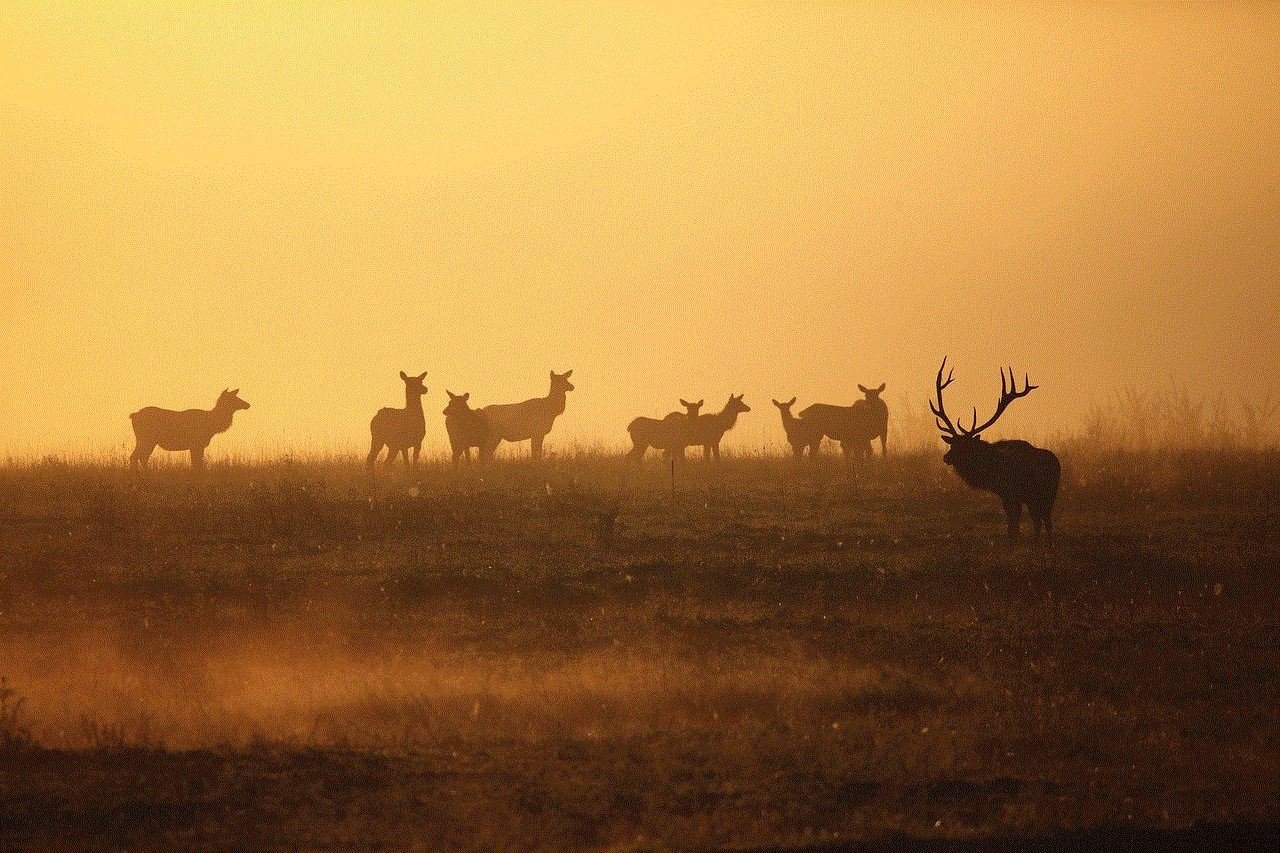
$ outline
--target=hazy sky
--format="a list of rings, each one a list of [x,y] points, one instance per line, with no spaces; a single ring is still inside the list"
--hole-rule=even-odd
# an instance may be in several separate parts
[[[675,409],[678,397],[706,397],[708,411],[739,391],[753,407],[736,437],[750,446],[781,432],[769,397],[849,403],[861,384],[886,382],[891,406],[904,391],[923,401],[943,353],[957,364],[956,403],[989,407],[998,389],[997,364],[1010,363],[1043,387],[1006,414],[1008,433],[1066,420],[1127,383],[1182,381],[1194,392],[1258,393],[1280,387],[1280,143],[1280,5],[770,5],[276,6],[0,6],[0,306],[5,322],[0,344],[0,452],[91,451],[132,446],[127,414],[144,405],[209,407],[227,385],[253,405],[212,450],[353,447],[366,442],[373,411],[404,400],[398,371],[428,371],[428,443],[442,446],[445,387],[485,404],[545,394],[548,371],[574,369],[575,392],[549,443],[623,441],[626,421]]]

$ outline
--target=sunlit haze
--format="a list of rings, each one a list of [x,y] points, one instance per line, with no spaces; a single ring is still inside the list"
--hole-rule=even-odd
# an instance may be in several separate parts
[[[1006,363],[1042,388],[1009,411],[1005,432],[1048,433],[1127,385],[1184,384],[1194,395],[1263,395],[1280,387],[1280,147],[1280,5],[952,5],[334,6],[0,6],[0,265],[6,333],[0,339],[0,452],[126,452],[130,412],[147,405],[208,408],[228,386],[252,404],[212,454],[358,449],[378,407],[404,405],[399,371],[426,372],[427,450],[443,450],[445,389],[469,393],[477,405],[545,395],[550,371],[572,371],[576,387],[546,446],[624,445],[630,418],[676,410],[681,396],[717,410],[734,391],[753,407],[725,446],[777,445],[782,437],[771,398],[852,403],[859,384],[886,384],[891,413],[905,395],[922,404],[943,354],[956,365],[955,407],[991,407]]]

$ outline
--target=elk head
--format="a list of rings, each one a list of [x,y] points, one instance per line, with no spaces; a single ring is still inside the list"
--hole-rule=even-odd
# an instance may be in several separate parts
[[[568,381],[573,372],[572,369],[562,374],[558,374],[550,370],[551,390],[551,394],[564,393],[574,390],[575,386]]]
[[[771,402],[785,414],[789,414],[789,410],[796,401],[796,397],[793,396],[790,400],[784,403],[780,402],[775,399]]]
[[[856,387],[863,393],[868,401],[874,400],[878,400],[880,395],[885,389],[885,383],[881,383],[877,388],[871,389],[865,387],[860,384]]]
[[[691,419],[698,417],[699,412],[705,401],[704,398],[695,403],[688,402],[682,398],[678,401],[686,408],[686,416]]]
[[[250,409],[250,405],[238,397],[238,389],[231,390],[225,389],[220,395],[216,405],[216,409],[221,409],[233,411]]]
[[[750,407],[743,402],[743,394],[735,395],[731,394],[723,412],[735,414],[738,413],[743,413],[751,411]]]
[[[407,392],[420,396],[426,393],[428,389],[424,386],[423,381],[428,373],[425,371],[416,377],[408,375],[403,371],[399,372],[400,377],[405,383]]]
[[[953,381],[953,371],[949,371],[945,382],[942,375],[947,362],[945,356],[936,378],[936,402],[930,401],[930,407],[941,433],[941,439],[950,446],[942,461],[963,473],[972,469],[974,464],[990,445],[982,439],[980,432],[993,425],[1012,401],[1024,396],[1039,386],[1030,386],[1028,377],[1024,374],[1024,389],[1018,391],[1013,372],[1009,367],[1007,379],[1003,367],[1001,371],[1002,390],[994,415],[978,426],[976,406],[973,411],[973,419],[969,428],[955,426],[945,412],[943,401],[943,390]]]
[[[469,392],[465,392],[460,395],[454,394],[446,389],[446,393],[449,398],[449,402],[446,407],[442,412],[445,416],[470,411],[468,403],[469,397]]]

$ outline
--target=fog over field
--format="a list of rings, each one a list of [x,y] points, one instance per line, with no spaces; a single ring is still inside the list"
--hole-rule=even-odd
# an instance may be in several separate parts
[[[145,405],[210,407],[221,388],[238,387],[254,407],[213,453],[358,448],[372,412],[401,398],[396,372],[429,370],[428,413],[443,409],[446,388],[489,404],[545,394],[547,371],[575,369],[578,386],[548,445],[620,443],[633,415],[662,415],[690,394],[718,407],[734,391],[755,408],[727,442],[753,449],[780,438],[769,398],[851,403],[858,383],[888,383],[887,399],[923,401],[942,354],[957,366],[956,403],[990,404],[998,365],[1009,364],[1043,386],[1001,425],[1046,436],[1127,387],[1184,387],[1197,400],[1277,391],[1280,216],[1275,139],[1280,128],[1280,12],[1274,4],[723,6],[335,6],[231,4],[203,10],[128,3],[90,10],[10,3],[0,10],[0,195],[3,199],[0,447],[18,455],[115,452],[130,438],[126,414]],[[445,444],[440,418],[430,419],[428,446]]]

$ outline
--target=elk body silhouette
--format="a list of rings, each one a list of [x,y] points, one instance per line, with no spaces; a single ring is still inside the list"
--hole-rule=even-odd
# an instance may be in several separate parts
[[[714,454],[715,460],[720,461],[720,452],[719,445],[725,433],[736,425],[738,414],[752,411],[744,402],[742,394],[735,395],[731,394],[724,408],[719,413],[701,414],[689,422],[689,445],[702,445],[705,459],[710,460]]]
[[[460,457],[465,456],[469,463],[471,459],[471,448],[483,449],[486,445],[489,432],[488,427],[480,411],[473,409],[469,406],[469,392],[458,395],[446,390],[449,397],[449,402],[444,410],[446,431],[449,437],[454,465],[458,464]]]
[[[489,432],[479,454],[482,461],[490,460],[501,441],[517,442],[527,440],[531,441],[531,456],[535,461],[541,458],[543,441],[552,428],[555,419],[564,412],[566,405],[566,393],[576,387],[568,381],[574,370],[561,374],[550,371],[550,389],[548,395],[512,404],[495,404],[487,406],[480,411]]]
[[[423,384],[427,371],[417,376],[409,376],[400,370],[400,377],[405,384],[405,394],[406,404],[404,408],[381,408],[370,421],[371,447],[366,460],[367,467],[372,471],[379,453],[385,445],[388,449],[386,463],[389,468],[394,462],[398,453],[404,456],[405,468],[409,467],[409,449],[413,451],[413,467],[417,466],[421,447],[425,434],[425,420],[420,398],[429,390]]]
[[[794,397],[789,401],[783,404],[775,399],[771,401],[780,411],[784,431],[796,459],[800,459],[803,455],[805,448],[809,449],[811,459],[816,456],[823,436],[823,432],[816,421],[802,418],[796,418],[791,412],[791,408],[794,404],[796,398]]]
[[[882,456],[885,452],[887,425],[887,408],[879,396],[886,386],[882,383],[878,388],[870,389],[858,384],[865,397],[849,406],[815,403],[800,412],[799,418],[811,424],[825,436],[840,443],[843,455],[847,458],[852,452],[859,458],[871,455],[871,440],[876,437],[881,438]]]
[[[214,435],[227,431],[231,426],[234,412],[250,408],[249,404],[238,397],[238,390],[223,390],[212,410],[191,409],[182,411],[169,410],[156,407],[146,407],[129,415],[135,436],[135,447],[130,458],[131,468],[145,467],[156,445],[167,451],[189,451],[193,469],[204,468],[204,452]]]
[[[635,418],[627,427],[633,446],[627,455],[630,460],[640,461],[648,448],[652,447],[663,451],[664,458],[670,459],[676,456],[683,458],[685,448],[695,443],[691,436],[690,425],[697,419],[704,400],[692,404],[681,398],[680,403],[686,407],[686,412],[671,412],[660,420],[643,416]]]
[[[1001,440],[987,443],[979,433],[996,422],[1010,402],[1026,395],[1039,386],[1031,386],[1024,376],[1024,390],[1018,391],[1011,367],[1007,383],[1003,368],[1001,395],[994,415],[978,427],[975,408],[972,425],[967,429],[956,427],[945,413],[942,392],[952,382],[952,372],[943,380],[945,357],[936,377],[936,405],[931,401],[930,407],[949,449],[942,460],[952,467],[963,481],[973,488],[992,492],[1001,499],[1007,518],[1010,543],[1016,540],[1023,506],[1027,506],[1033,522],[1035,538],[1039,539],[1040,528],[1043,523],[1049,545],[1054,544],[1051,515],[1060,480],[1060,462],[1055,454],[1022,440]]]

